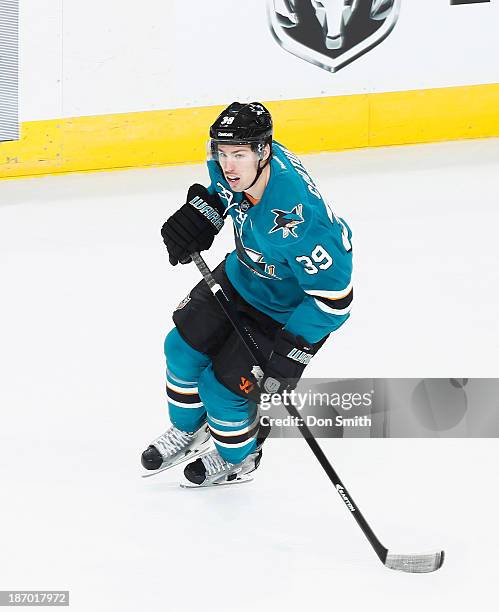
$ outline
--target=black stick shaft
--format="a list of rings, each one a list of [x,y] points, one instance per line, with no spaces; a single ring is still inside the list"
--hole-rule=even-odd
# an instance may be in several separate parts
[[[374,549],[381,561],[385,563],[388,551],[381,543],[354,502],[341,480],[303,420],[295,406],[287,400],[284,404],[288,412],[295,420],[302,435],[334,486]],[[241,339],[255,363],[262,368],[265,362],[264,358],[249,331],[240,322],[237,312],[223,290],[214,278],[209,268],[199,253],[194,253],[190,255],[231,323]]]
[[[317,459],[321,465],[340,496],[343,500],[374,549],[381,561],[385,563],[386,558],[388,551],[381,543],[369,525],[333,467],[325,455],[323,451],[305,423],[294,405],[289,402],[285,402],[284,404],[289,414],[295,418],[299,429],[302,435]]]
[[[195,252],[191,254],[192,260],[196,265],[213,294],[249,352],[254,364],[261,367],[265,364],[265,359],[251,333],[242,323],[234,306],[225,293],[222,287],[217,283],[205,261],[200,254]]]

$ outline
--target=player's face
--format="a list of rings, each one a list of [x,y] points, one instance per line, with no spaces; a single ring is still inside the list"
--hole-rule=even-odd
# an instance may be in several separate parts
[[[225,178],[234,192],[241,192],[248,188],[254,180],[258,169],[258,155],[252,150],[250,145],[218,145],[218,159],[224,174]]]

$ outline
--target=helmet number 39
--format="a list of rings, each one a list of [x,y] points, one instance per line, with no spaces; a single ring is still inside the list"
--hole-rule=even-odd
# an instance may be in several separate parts
[[[303,263],[306,274],[317,274],[321,270],[327,270],[333,263],[333,259],[322,245],[317,245],[312,252],[310,257],[305,255],[296,257],[297,262]]]

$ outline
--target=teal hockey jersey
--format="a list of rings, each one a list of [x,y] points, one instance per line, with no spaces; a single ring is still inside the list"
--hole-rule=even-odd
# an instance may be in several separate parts
[[[274,140],[269,182],[259,202],[253,206],[243,193],[232,192],[218,164],[213,160],[208,161],[208,169],[211,181],[209,192],[218,194],[233,222],[236,248],[226,259],[226,274],[237,292],[250,304],[279,322],[291,333],[303,336],[307,342],[317,342],[341,326],[349,316],[353,295],[351,276],[352,270],[352,254],[351,231],[344,220],[336,216],[326,203],[298,158],[279,143]]]

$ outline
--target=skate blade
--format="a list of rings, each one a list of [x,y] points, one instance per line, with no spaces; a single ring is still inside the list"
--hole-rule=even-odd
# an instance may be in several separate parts
[[[191,461],[195,457],[197,458],[205,454],[211,450],[211,444],[208,444],[207,448],[193,451],[187,455],[177,462],[167,466],[159,468],[153,471],[152,470],[142,474],[141,475],[142,478],[148,478],[156,475],[160,473],[171,469],[187,461]]]
[[[191,489],[212,488],[232,485],[237,484],[242,484],[247,483],[253,481],[253,478],[248,476],[243,476],[231,481],[226,481],[219,483],[214,483],[204,484],[196,485],[198,484],[187,482],[189,481],[179,483],[180,487],[186,489]]]

